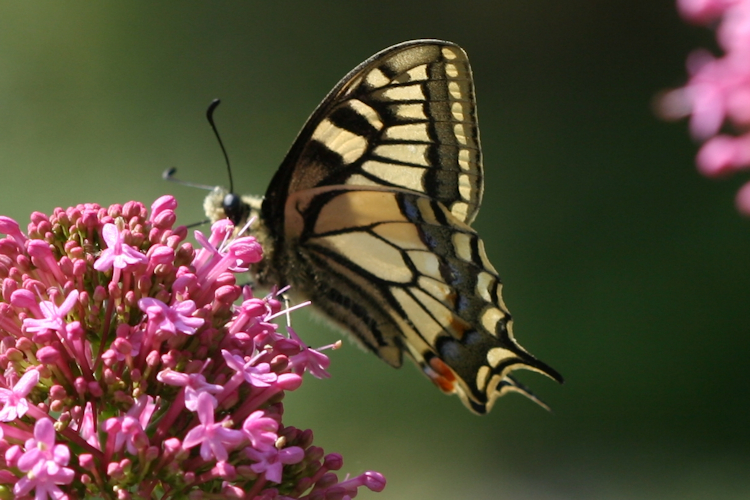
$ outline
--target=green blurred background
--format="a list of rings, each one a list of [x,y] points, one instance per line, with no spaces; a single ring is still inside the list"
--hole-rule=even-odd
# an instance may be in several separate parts
[[[396,371],[350,344],[332,354],[331,380],[311,380],[287,400],[288,423],[314,429],[318,445],[344,454],[346,471],[379,470],[390,479],[386,492],[359,497],[399,499],[750,499],[750,397],[748,390],[750,343],[750,223],[735,213],[732,200],[742,178],[713,182],[698,176],[693,161],[695,150],[683,124],[666,124],[654,118],[650,102],[660,90],[682,84],[688,51],[712,44],[711,32],[682,23],[671,0],[591,0],[433,1],[413,2],[4,2],[0,4],[0,212],[26,222],[30,213],[88,201],[107,204],[136,199],[148,203],[166,192],[178,196],[181,223],[200,221],[203,192],[161,182],[161,170],[176,165],[182,178],[208,184],[227,184],[222,157],[203,115],[212,97],[224,99],[216,116],[235,168],[235,184],[241,191],[261,194],[308,114],[342,75],[371,54],[394,43],[420,37],[444,38],[461,44],[469,53],[475,74],[486,169],[485,203],[475,224],[501,277],[520,343],[566,376],[564,387],[529,372],[522,377],[555,411],[550,414],[516,394],[499,400],[492,414],[481,418],[467,412],[456,398],[443,396],[412,366]],[[339,335],[301,312],[295,315],[296,327],[313,346],[330,342]]]

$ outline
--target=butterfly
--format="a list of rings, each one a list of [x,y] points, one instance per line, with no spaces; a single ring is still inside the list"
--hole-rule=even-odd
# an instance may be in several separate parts
[[[240,197],[222,188],[215,188],[203,204],[210,219],[230,218],[238,227],[251,217],[257,218],[251,229],[266,251],[265,259],[252,270],[257,284],[290,285],[298,296],[311,299],[316,307],[389,365],[400,368],[406,355],[444,392],[455,393],[472,412],[486,414],[499,396],[514,390],[545,406],[510,373],[520,368],[536,371],[562,383],[561,375],[523,349],[513,338],[511,317],[502,299],[500,278],[485,254],[483,242],[470,226],[480,207],[483,191],[483,173],[473,80],[466,52],[453,43],[437,40],[414,40],[388,47],[357,66],[337,84],[310,116],[273,178],[264,197]]]

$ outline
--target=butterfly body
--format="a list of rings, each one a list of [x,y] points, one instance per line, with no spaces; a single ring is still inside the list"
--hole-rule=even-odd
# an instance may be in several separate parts
[[[486,413],[499,396],[513,390],[540,402],[509,374],[516,368],[532,369],[561,382],[562,376],[524,350],[513,338],[511,317],[502,300],[500,278],[486,256],[481,239],[470,226],[478,211],[483,193],[483,177],[472,75],[465,52],[453,43],[436,40],[417,40],[393,46],[373,56],[346,75],[311,115],[274,177],[264,198],[242,198],[217,188],[204,204],[211,219],[228,217],[238,224],[252,215],[259,217],[252,229],[267,251],[263,263],[254,270],[258,283],[290,284],[297,294],[312,300],[314,305],[392,367],[400,367],[405,353],[444,392],[457,394],[473,412]]]

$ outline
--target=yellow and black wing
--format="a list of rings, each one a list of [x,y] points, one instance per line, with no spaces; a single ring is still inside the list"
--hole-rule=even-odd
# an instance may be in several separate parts
[[[455,44],[437,40],[416,40],[393,46],[371,57],[342,79],[309,118],[272,181],[262,202],[248,200],[261,219],[256,229],[267,248],[267,258],[256,271],[259,281],[290,285],[390,365],[400,367],[404,353],[413,359],[433,382],[445,392],[456,393],[470,410],[485,414],[500,395],[515,390],[539,401],[509,374],[518,367],[535,370],[562,382],[562,376],[521,348],[513,338],[511,318],[501,298],[501,283],[484,250],[482,241],[470,226],[478,211],[483,193],[483,176],[472,74],[465,52]]]
[[[417,40],[396,45],[376,54],[353,70],[340,81],[311,115],[272,181],[263,204],[263,215],[277,224],[283,221],[285,201],[291,193],[326,186],[365,186],[414,192],[426,195],[442,203],[461,221],[471,224],[479,208],[483,190],[483,179],[472,75],[465,52],[454,44],[436,40]]]

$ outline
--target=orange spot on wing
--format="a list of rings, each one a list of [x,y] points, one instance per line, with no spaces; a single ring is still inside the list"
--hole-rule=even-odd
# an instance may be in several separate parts
[[[440,359],[436,357],[430,358],[429,365],[425,371],[425,372],[432,382],[441,390],[446,393],[451,393],[455,392],[455,385],[456,377],[452,370]]]

